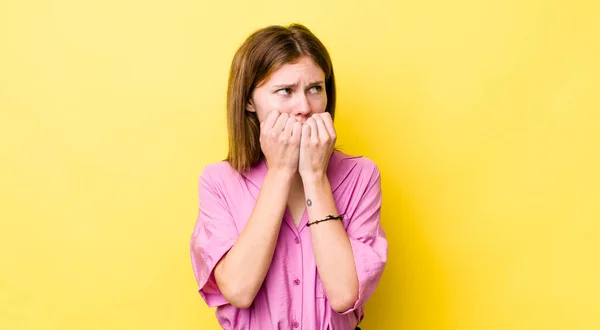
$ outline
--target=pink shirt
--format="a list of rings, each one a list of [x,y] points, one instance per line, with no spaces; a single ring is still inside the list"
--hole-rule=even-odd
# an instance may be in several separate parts
[[[353,307],[340,314],[331,309],[318,273],[312,249],[310,229],[306,225],[309,218],[305,212],[298,227],[294,223],[290,211],[286,208],[273,258],[267,275],[251,306],[246,309],[239,309],[228,303],[216,284],[213,271],[220,258],[232,247],[251,214],[268,168],[263,161],[244,174],[239,174],[225,161],[208,165],[203,170],[199,180],[199,213],[191,240],[191,255],[193,268],[201,296],[210,307],[217,307],[216,314],[220,325],[225,329],[255,330],[276,329],[337,330],[354,329],[364,316],[364,304],[372,294],[381,277],[387,258],[388,245],[380,221],[381,194],[380,173],[375,163],[366,157],[350,156],[335,150],[330,160],[327,174],[339,214],[345,213],[343,224],[350,239],[359,281],[358,299]]]

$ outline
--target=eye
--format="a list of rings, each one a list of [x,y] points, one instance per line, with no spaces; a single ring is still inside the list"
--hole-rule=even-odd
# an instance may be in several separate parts
[[[291,94],[291,88],[282,88],[284,89],[280,89],[276,91],[277,94],[282,95],[287,95]]]
[[[314,86],[309,89],[309,92],[313,94],[314,94],[318,93],[322,91],[322,86],[318,85],[316,86]]]

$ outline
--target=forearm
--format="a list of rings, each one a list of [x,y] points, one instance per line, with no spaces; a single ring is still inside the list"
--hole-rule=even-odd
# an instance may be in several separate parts
[[[338,313],[346,310],[354,304],[358,296],[358,278],[351,245],[349,239],[341,221],[337,220],[329,220],[310,226],[314,254],[319,274],[331,306]],[[329,215],[337,216],[338,212],[333,197],[330,185],[326,175],[304,180],[305,198],[311,200],[311,205],[307,209],[310,222],[323,219]]]
[[[262,284],[270,266],[280,229],[281,221],[287,202],[292,176],[279,172],[269,171],[266,175],[255,206],[249,219],[242,232],[231,249],[219,263],[215,270],[215,276],[219,287],[229,302],[240,308],[245,308],[250,306]]]

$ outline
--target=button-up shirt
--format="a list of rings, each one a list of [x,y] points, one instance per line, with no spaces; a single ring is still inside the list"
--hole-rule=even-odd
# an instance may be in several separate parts
[[[267,170],[264,159],[246,172],[240,174],[225,161],[207,165],[202,171],[199,180],[199,210],[191,241],[191,259],[200,294],[209,307],[217,307],[216,315],[219,323],[224,329],[247,330],[281,329],[334,330],[354,329],[364,317],[364,305],[374,291],[380,279],[386,263],[388,247],[384,232],[380,224],[381,194],[380,173],[375,163],[367,157],[352,156],[334,150],[328,165],[327,175],[339,214],[345,214],[343,224],[351,244],[359,284],[358,299],[353,306],[340,314],[331,308],[318,273],[312,247],[310,230],[307,226],[308,216],[305,211],[298,227],[294,222],[289,209],[285,209],[275,250],[270,266],[263,283],[249,308],[239,309],[230,304],[221,293],[214,277],[214,267],[233,245],[245,226],[253,210]]]

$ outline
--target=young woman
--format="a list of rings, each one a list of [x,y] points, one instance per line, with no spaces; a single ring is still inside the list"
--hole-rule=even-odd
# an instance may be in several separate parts
[[[257,31],[248,37],[235,54],[230,71],[227,101],[229,152],[226,160],[205,166],[199,178],[199,213],[191,240],[191,253],[193,268],[201,296],[210,307],[217,307],[216,315],[223,329],[300,329],[335,330],[354,329],[364,317],[364,304],[372,294],[382,274],[387,258],[387,242],[380,224],[381,190],[379,169],[369,158],[347,155],[335,149],[336,135],[333,123],[335,108],[335,85],[333,68],[328,52],[314,34],[302,25],[270,26]]]

